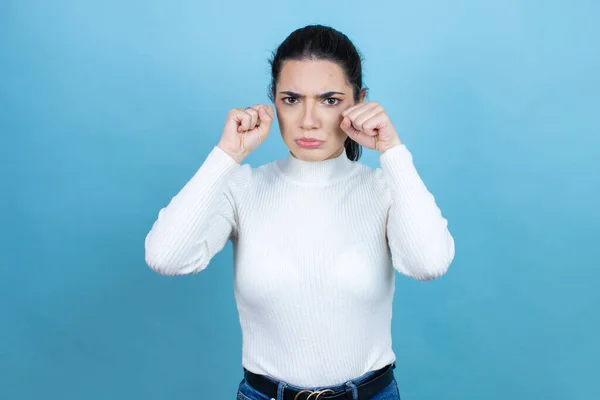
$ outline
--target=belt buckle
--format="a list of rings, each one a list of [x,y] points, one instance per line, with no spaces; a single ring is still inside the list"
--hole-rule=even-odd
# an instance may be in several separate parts
[[[294,398],[294,400],[299,400],[299,396],[302,394],[306,393],[310,393],[310,395],[304,399],[302,400],[311,400],[311,397],[315,395],[316,393],[317,397],[313,400],[318,400],[320,396],[325,394],[328,393],[336,393],[331,389],[324,389],[326,390],[319,391],[303,390],[297,393],[297,394]]]

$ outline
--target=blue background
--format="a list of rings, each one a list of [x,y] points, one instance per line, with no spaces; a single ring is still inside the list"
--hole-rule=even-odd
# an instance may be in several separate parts
[[[394,349],[398,357],[397,377],[404,399],[599,399],[600,255],[600,94],[600,4],[596,1],[506,1],[490,4],[479,1],[366,2],[194,1],[4,1],[0,3],[0,106],[2,209],[0,239],[0,399],[232,399],[241,377],[241,337],[232,290],[231,246],[227,246],[203,273],[192,277],[166,278],[153,273],[145,266],[143,240],[160,208],[187,182],[219,139],[228,108],[267,102],[268,56],[292,30],[310,23],[329,24],[349,35],[365,56],[365,81],[370,90],[369,100],[382,103],[414,156],[417,167],[447,217],[457,245],[456,259],[445,277],[427,284],[398,277],[393,320]],[[246,161],[255,166],[282,157],[286,150],[275,125],[270,139]],[[366,151],[362,162],[378,167],[377,153]]]

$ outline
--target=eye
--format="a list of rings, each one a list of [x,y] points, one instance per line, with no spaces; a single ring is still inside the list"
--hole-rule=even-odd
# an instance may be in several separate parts
[[[333,106],[338,104],[340,100],[336,98],[328,98],[324,100],[328,103],[326,104]]]
[[[297,101],[297,98],[293,97],[286,97],[282,99],[283,102],[287,104],[294,104],[295,101]]]

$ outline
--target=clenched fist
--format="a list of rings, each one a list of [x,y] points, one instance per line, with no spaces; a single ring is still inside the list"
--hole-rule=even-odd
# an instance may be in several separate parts
[[[217,146],[223,150],[239,163],[262,143],[268,136],[274,117],[274,112],[273,107],[259,104],[245,109],[239,108],[234,108],[229,111],[222,135]]]
[[[372,102],[360,103],[345,110],[342,114],[343,119],[340,125],[341,129],[353,140],[363,146],[383,153],[389,149],[401,144],[399,137],[394,127],[385,111],[378,103]]]

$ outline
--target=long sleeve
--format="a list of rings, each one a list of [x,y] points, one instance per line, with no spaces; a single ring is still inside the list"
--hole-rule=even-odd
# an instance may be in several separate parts
[[[228,240],[237,234],[235,194],[241,191],[248,181],[249,165],[241,166],[218,147],[215,146],[199,169],[167,206],[160,210],[157,218],[145,239],[145,261],[151,269],[163,275],[182,275],[200,272],[208,265],[213,256],[223,248]]]
[[[381,168],[380,175],[388,193],[390,205],[387,223],[387,235],[394,268],[399,272],[417,280],[432,280],[442,275],[447,271],[454,257],[455,251],[454,239],[448,229],[448,224],[437,205],[434,197],[428,190],[419,175],[414,165],[412,156],[404,144],[386,150],[380,157]]]

